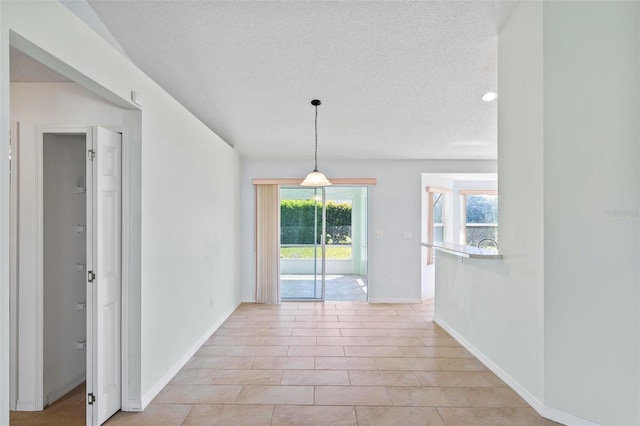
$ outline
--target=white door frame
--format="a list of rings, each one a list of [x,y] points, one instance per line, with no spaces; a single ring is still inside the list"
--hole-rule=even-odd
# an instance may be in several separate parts
[[[34,321],[35,327],[35,364],[33,368],[35,375],[35,408],[42,410],[44,406],[44,325],[43,321],[44,299],[44,279],[43,275],[44,263],[44,249],[43,240],[44,236],[43,193],[43,154],[44,134],[80,134],[91,135],[91,125],[49,126],[36,126],[36,185],[37,201],[36,212],[37,218],[36,225],[37,245],[36,249],[34,267],[36,274],[35,309]],[[128,340],[129,328],[128,318],[129,304],[129,232],[130,228],[129,207],[129,178],[128,129],[121,126],[110,126],[101,126],[122,134],[122,248],[121,329],[121,344],[122,410],[129,410],[128,384],[129,368],[128,358],[129,350]],[[10,326],[10,334],[17,335],[18,330],[17,317],[13,317]],[[10,392],[15,398],[17,394],[17,381],[12,381]],[[11,249],[16,267],[18,257],[17,246],[12,245]],[[16,229],[19,225],[17,217],[12,217],[11,229]],[[17,374],[17,356],[11,366],[11,372]],[[18,353],[19,348],[15,347],[12,351]],[[16,312],[15,305],[11,312]],[[10,402],[15,406],[15,399]]]
[[[18,317],[16,308],[18,301],[17,293],[18,289],[18,263],[17,256],[19,247],[18,228],[18,222],[17,218],[19,213],[18,199],[19,189],[18,179],[19,169],[19,148],[20,126],[20,122],[11,122],[10,144],[11,154],[10,171],[11,175],[10,190],[10,219],[9,264],[10,306],[14,307],[10,311],[10,366],[17,366],[18,353],[17,346],[18,341],[17,334],[17,325]],[[10,368],[10,395],[9,400],[10,410],[15,410],[17,405],[17,368]]]

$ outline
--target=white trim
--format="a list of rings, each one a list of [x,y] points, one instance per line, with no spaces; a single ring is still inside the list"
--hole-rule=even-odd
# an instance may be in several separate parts
[[[17,325],[18,321],[18,299],[17,295],[18,287],[18,264],[19,242],[18,231],[19,233],[19,224],[18,220],[19,212],[18,198],[19,190],[19,160],[20,122],[11,122],[11,128],[10,143],[11,151],[10,206],[9,220],[10,224],[9,259],[9,278],[10,310],[10,350],[9,355],[10,359],[9,366],[10,364],[9,379],[10,383],[9,392],[9,410],[17,410],[18,349],[17,351],[18,335],[18,329]]]
[[[589,421],[565,412],[547,406],[543,406],[543,411],[541,415],[546,418],[562,424],[576,426],[599,426],[599,424],[595,423]]]
[[[377,303],[421,303],[423,299],[419,298],[370,298],[369,297],[368,302],[372,304]]]
[[[35,408],[35,401],[31,400],[24,400],[18,399],[16,403],[16,411],[39,411],[41,410]]]
[[[426,188],[426,192],[434,193],[451,194],[452,192],[452,190],[448,188],[439,187],[431,186],[427,186]]]
[[[142,412],[143,410],[142,405],[142,401],[139,399],[131,399],[126,401],[126,405],[128,406],[128,412]],[[123,406],[125,405],[125,401],[123,401]]]
[[[129,152],[130,148],[129,133],[129,128],[115,129],[122,134],[121,165],[122,176],[121,187],[122,192],[121,205],[121,292],[121,411],[131,411],[128,386],[129,380],[129,308],[129,304],[130,282],[129,278],[130,270],[130,195],[130,157]]]
[[[94,176],[94,162],[90,161],[85,161],[86,173],[85,179],[86,207],[86,245],[85,249],[86,257],[86,271],[94,271],[94,238],[96,210],[95,205],[96,204]],[[86,293],[86,385],[86,394],[94,393],[94,373],[96,369],[94,361],[94,350],[96,346],[93,340],[98,336],[94,326],[95,308],[95,286],[91,285],[85,279]],[[94,141],[94,127],[89,127],[85,136],[85,152],[88,153],[90,149],[95,152]],[[93,425],[94,411],[97,413],[97,406],[93,404],[90,405],[85,403],[85,421],[86,425]]]
[[[366,214],[365,212],[366,220],[366,227],[365,231],[366,245],[366,272],[367,284],[366,301],[370,304],[371,284],[372,281],[370,264],[371,254],[371,235],[372,231],[371,222],[371,208],[372,202],[371,200],[372,194],[375,190],[375,186],[367,186],[366,189]]]
[[[253,298],[242,298],[240,303],[256,303],[255,297]]]
[[[525,400],[537,413],[546,418],[566,425],[585,426],[597,426],[597,424],[573,415],[547,406],[501,368],[468,341],[460,335],[451,327],[436,313],[433,321],[441,327],[491,371],[508,385],[513,390]]]
[[[47,405],[51,404],[59,399],[78,386],[85,381],[85,374],[81,374],[74,379],[69,383],[52,391],[46,396],[45,400]]]
[[[193,345],[155,385],[142,397],[141,404],[141,411],[145,409],[150,403],[195,354],[200,348],[211,336],[227,319],[235,310],[239,305],[241,303],[237,303],[229,311],[224,314],[220,320],[216,321],[208,331],[200,338]]]

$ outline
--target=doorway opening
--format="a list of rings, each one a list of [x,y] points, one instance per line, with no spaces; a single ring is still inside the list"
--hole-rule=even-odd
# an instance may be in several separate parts
[[[321,188],[280,187],[280,287],[283,300],[316,301],[368,301],[368,260],[368,186],[333,186]]]
[[[86,134],[63,134],[45,133],[43,137],[43,322],[43,407],[47,407],[86,381],[86,340],[87,319],[86,314],[87,296],[85,275],[87,260],[86,251],[86,216],[87,212],[86,189]],[[83,406],[79,406],[80,418],[84,418]]]
[[[12,317],[12,335],[33,332],[35,357],[29,370],[21,366],[29,361],[17,343],[12,367],[13,386],[19,397],[14,409],[21,411],[43,411],[39,413],[11,415],[12,424],[47,421],[64,414],[65,424],[101,424],[122,407],[122,306],[122,134],[99,127],[80,127],[70,130],[40,129],[36,138],[36,206],[35,255],[27,260],[36,271],[35,292],[31,296],[34,308],[32,314]],[[20,398],[20,387],[14,384],[24,383],[30,369],[32,378],[32,388],[26,387],[24,392],[32,392],[33,401],[25,404]],[[18,178],[12,191],[14,206],[20,194]],[[12,228],[19,229],[18,214],[13,216]],[[14,306],[18,305],[20,292],[14,290]],[[19,165],[17,148],[11,160]],[[12,275],[17,277],[19,269],[14,267]],[[16,248],[22,240],[16,237]],[[16,131],[15,140],[21,135]]]

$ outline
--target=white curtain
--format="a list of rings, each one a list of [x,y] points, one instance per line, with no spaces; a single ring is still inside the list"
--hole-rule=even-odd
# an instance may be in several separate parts
[[[280,214],[279,185],[269,184],[258,184],[256,189],[256,303],[278,304],[281,302],[279,281],[280,271]]]

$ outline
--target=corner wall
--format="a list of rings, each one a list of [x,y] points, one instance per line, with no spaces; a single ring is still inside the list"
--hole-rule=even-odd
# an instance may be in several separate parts
[[[4,26],[5,16],[0,2],[0,425],[9,425],[10,382],[14,381],[10,377],[9,367],[10,359],[10,319],[9,306],[10,302],[9,257],[9,242],[10,238],[9,225],[9,200],[10,196],[9,173],[9,135],[10,131],[9,112],[9,48],[9,30]]]
[[[544,336],[543,229],[542,84],[542,3],[523,1],[505,25],[500,34],[498,55],[499,77],[498,170],[500,250],[504,260],[480,260],[466,259],[461,263],[453,256],[438,251],[436,261],[436,285],[435,320],[463,339],[501,371],[503,377],[532,404],[540,406],[544,398],[543,370],[544,366]]]
[[[640,256],[639,230],[640,226],[640,65],[638,54],[640,43],[640,2],[585,1],[581,2],[544,2],[544,90],[545,320],[545,402],[548,406],[600,424],[640,424],[640,278],[637,267]]]
[[[499,34],[499,148],[500,248],[504,261],[459,261],[444,253],[436,262],[436,318],[498,372],[544,416],[566,424],[640,424],[640,223],[640,54],[640,3],[609,1],[558,1],[550,2],[522,2]]]
[[[37,59],[111,101],[135,109],[128,100],[132,89],[142,94],[145,104],[139,116],[141,124],[133,123],[134,133],[141,135],[141,151],[132,153],[132,159],[140,165],[131,171],[135,178],[130,188],[132,251],[130,329],[131,341],[139,345],[138,352],[130,353],[130,394],[128,404],[131,409],[140,409],[148,403],[202,342],[239,303],[238,277],[239,273],[239,158],[236,152],[59,2],[4,2],[0,3],[0,76],[1,103],[0,140],[2,191],[0,210],[2,241],[0,248],[0,309],[3,319],[0,331],[0,411],[0,424],[8,422],[8,345],[8,298],[6,231],[8,227],[8,166],[7,161],[9,104],[8,77],[9,37]]]

